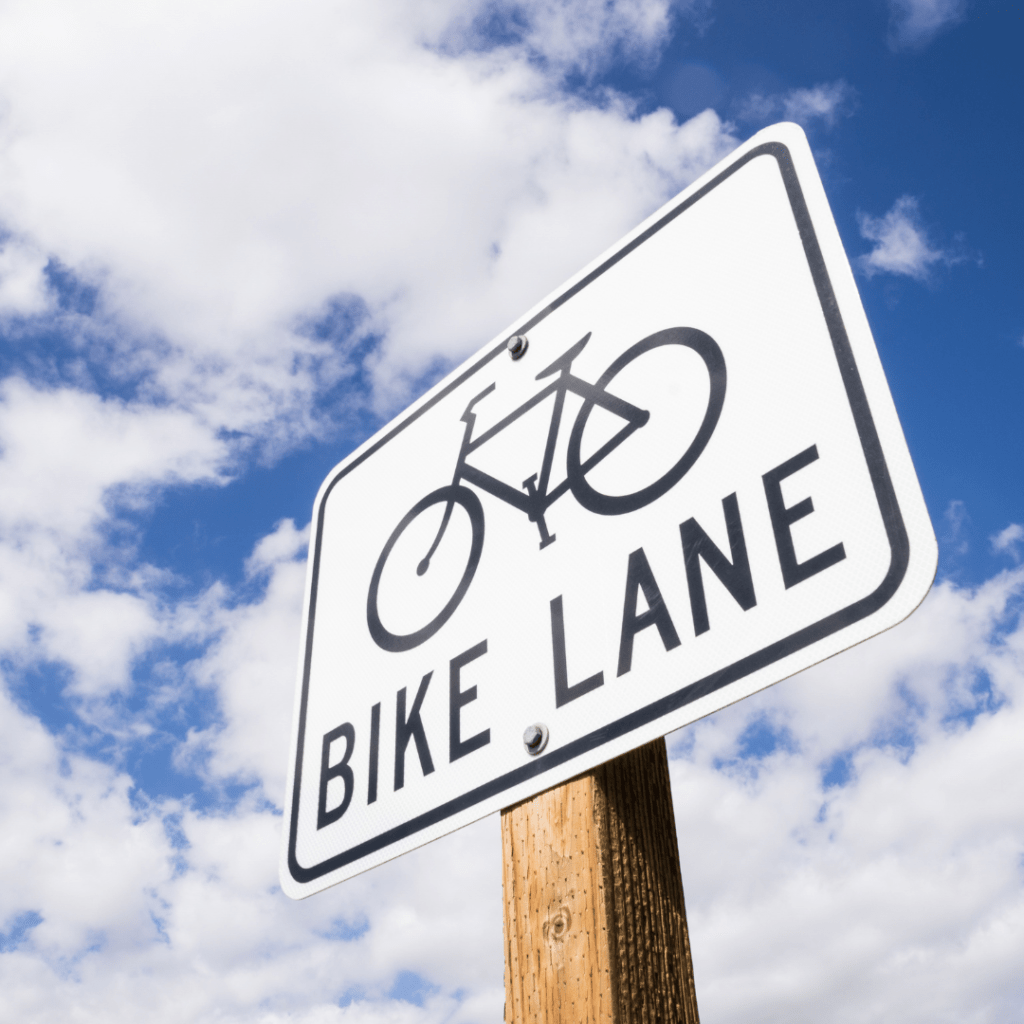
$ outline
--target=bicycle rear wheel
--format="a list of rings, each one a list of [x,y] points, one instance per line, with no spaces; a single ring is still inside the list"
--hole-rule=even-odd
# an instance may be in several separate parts
[[[585,400],[576,418],[569,438],[567,454],[567,474],[571,490],[577,501],[587,510],[604,515],[618,515],[632,512],[655,501],[678,483],[694,464],[709,442],[722,411],[726,388],[726,368],[723,355],[717,343],[707,334],[694,328],[674,327],[654,333],[631,346],[608,367],[595,384],[595,388],[605,391],[615,377],[638,358],[662,346],[681,346],[692,350],[703,360],[710,382],[707,406],[699,427],[685,449],[667,471],[646,486],[627,494],[605,494],[593,487],[585,476],[597,467],[581,461],[581,449],[585,427],[596,404],[594,399]]]
[[[392,533],[379,556],[371,580],[367,598],[367,622],[370,634],[379,647],[390,652],[403,652],[420,645],[436,633],[451,617],[467,592],[480,560],[484,536],[484,518],[482,506],[476,494],[466,486],[448,485],[432,492],[419,501],[405,516]],[[381,578],[389,556],[402,535],[418,516],[439,503],[460,505],[468,514],[471,531],[471,539],[466,565],[453,592],[441,610],[420,629],[404,634],[393,633],[384,626],[379,615],[378,601]],[[420,564],[426,572],[426,560]]]

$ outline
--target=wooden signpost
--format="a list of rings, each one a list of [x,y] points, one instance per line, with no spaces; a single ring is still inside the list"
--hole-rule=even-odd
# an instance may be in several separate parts
[[[698,1015],[665,743],[660,738],[502,812],[506,1017],[507,1024],[668,1024],[698,1024]]]

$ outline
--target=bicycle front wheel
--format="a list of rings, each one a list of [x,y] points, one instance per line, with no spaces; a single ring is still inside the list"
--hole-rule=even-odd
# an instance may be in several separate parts
[[[581,457],[585,430],[595,407],[601,404],[599,399],[587,398],[576,417],[568,443],[567,458],[567,475],[573,496],[587,510],[604,515],[618,515],[632,512],[657,500],[683,478],[705,449],[717,425],[724,402],[726,387],[726,369],[724,357],[717,343],[707,334],[694,328],[674,327],[654,333],[631,346],[608,367],[595,384],[595,388],[604,392],[616,377],[642,356],[667,347],[680,347],[696,353],[703,362],[708,378],[707,401],[697,429],[667,442],[685,446],[674,461],[649,484],[622,494],[611,494],[600,491],[588,481],[587,474],[595,471],[601,462],[588,462]],[[636,427],[630,434],[638,439],[628,444],[628,459],[635,464],[644,465],[642,445],[646,430],[654,438],[649,425]]]
[[[379,556],[371,579],[367,600],[367,622],[370,634],[379,647],[390,652],[403,652],[414,648],[433,636],[450,618],[464,597],[471,583],[481,557],[484,535],[484,516],[480,500],[473,491],[464,486],[448,485],[432,492],[419,501],[405,516],[392,533]],[[438,504],[460,506],[469,517],[470,539],[465,565],[452,592],[439,612],[420,628],[406,633],[391,632],[382,622],[379,611],[379,593],[386,563],[405,532],[419,517]],[[443,559],[446,555],[446,548],[442,543],[435,554]],[[428,560],[424,559],[417,574],[422,575],[427,569]],[[410,589],[413,583],[411,578],[407,581]]]

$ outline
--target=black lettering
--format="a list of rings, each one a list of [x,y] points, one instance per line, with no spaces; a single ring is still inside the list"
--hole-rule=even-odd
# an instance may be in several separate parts
[[[603,685],[603,672],[599,672],[576,684],[569,686],[568,679],[562,599],[561,595],[550,601],[554,666],[556,707],[560,707]]]
[[[640,548],[630,554],[628,563],[618,661],[617,676],[621,676],[631,669],[634,638],[636,634],[652,625],[656,626],[666,652],[680,645],[679,638],[644,551]],[[638,615],[636,611],[638,593],[641,589],[649,610]]]
[[[395,791],[404,787],[405,755],[410,738],[414,739],[422,771],[424,776],[431,774],[434,769],[420,713],[421,707],[433,672],[429,671],[422,680],[407,719],[406,716],[406,687],[399,690],[397,696],[395,752],[394,787]]]
[[[722,503],[732,559],[731,563],[693,517],[680,526],[685,567],[695,636],[708,631],[710,627],[700,560],[704,561],[744,611],[757,605],[738,506],[737,497],[734,493],[723,499]]]
[[[344,723],[323,736],[317,822],[317,830],[321,829],[340,819],[350,804],[354,787],[353,769],[348,765],[355,746],[355,731],[352,723]],[[336,777],[342,778],[345,786],[344,797],[338,806],[329,811],[326,808],[329,780]],[[329,767],[330,751],[333,742],[342,737],[346,738],[346,747],[344,755],[340,761]]]
[[[381,704],[376,702],[371,709],[371,721],[367,803],[371,804],[377,800],[379,753],[379,740]]]
[[[815,511],[810,496],[790,507],[785,506],[780,482],[818,459],[816,444],[812,446],[765,474],[762,477],[784,583],[786,590],[846,558],[845,549],[841,542],[801,563],[797,561],[791,530],[791,525]]]
[[[487,652],[487,641],[484,640],[451,660],[449,685],[450,691],[450,763],[488,744],[490,739],[489,728],[464,741],[460,737],[462,707],[477,699],[477,689],[475,685],[463,691],[461,687],[461,671],[463,667]]]

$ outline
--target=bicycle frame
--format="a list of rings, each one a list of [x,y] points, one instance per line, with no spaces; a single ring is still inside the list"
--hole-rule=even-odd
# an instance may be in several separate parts
[[[649,419],[649,412],[615,396],[571,373],[571,364],[592,337],[589,332],[536,376],[538,381],[557,373],[553,380],[515,410],[477,437],[472,437],[476,422],[475,405],[497,388],[493,382],[469,402],[461,418],[466,425],[452,481],[453,486],[470,483],[523,512],[539,527],[541,549],[555,541],[556,536],[548,531],[545,516],[549,507],[573,487],[569,477],[549,491],[551,471],[567,391],[580,396],[585,402],[605,409],[626,420],[626,424],[581,465],[581,475],[595,467]],[[555,398],[540,470],[524,481],[520,490],[469,464],[466,459],[476,450],[553,394]],[[449,500],[434,543],[416,571],[422,575],[444,534],[455,503]]]

